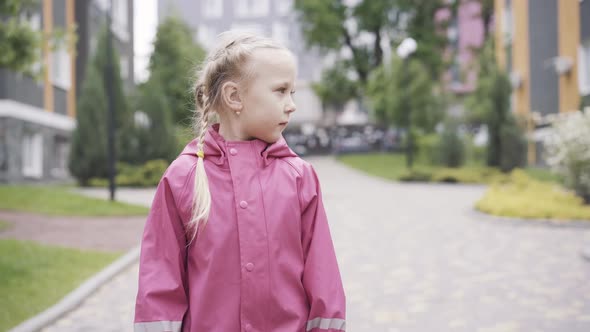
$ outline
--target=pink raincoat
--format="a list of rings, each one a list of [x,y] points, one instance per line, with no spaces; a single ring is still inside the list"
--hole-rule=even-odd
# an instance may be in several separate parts
[[[225,141],[218,132],[219,126],[214,124],[205,135],[205,167],[208,177],[212,199],[210,217],[204,229],[200,228],[196,240],[187,248],[185,225],[190,219],[196,161],[196,141],[192,141],[166,171],[158,186],[142,237],[138,291],[135,310],[135,331],[156,332],[241,332],[336,332],[345,330],[345,297],[317,177],[311,165],[295,155],[283,139],[270,145],[260,140],[246,141]]]

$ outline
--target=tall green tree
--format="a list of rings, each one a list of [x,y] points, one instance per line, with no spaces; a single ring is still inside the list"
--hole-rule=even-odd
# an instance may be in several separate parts
[[[150,160],[159,159],[164,159],[170,162],[175,158],[178,152],[176,138],[172,121],[172,113],[166,97],[158,80],[151,80],[139,86],[134,103],[137,121],[136,120],[133,130],[134,133],[130,158],[137,164],[142,164]]]
[[[489,40],[482,50],[478,59],[478,78],[476,90],[466,100],[467,116],[470,122],[478,124],[484,124],[488,130],[488,141],[486,162],[488,166],[499,167],[504,171],[508,171],[516,167],[524,165],[526,154],[526,141],[517,121],[511,111],[510,102],[512,87],[508,76],[498,65],[495,59],[493,40]]]
[[[104,178],[108,176],[107,157],[107,142],[106,113],[107,103],[102,72],[90,63],[86,71],[86,77],[82,85],[80,97],[77,103],[77,113],[76,115],[77,125],[72,135],[72,140],[71,149],[69,157],[69,169],[71,173],[78,181],[78,183],[84,186],[88,184],[89,179],[96,177],[100,178]]]
[[[350,66],[344,61],[338,61],[334,66],[323,71],[320,83],[313,83],[312,88],[321,101],[324,109],[325,110],[329,107],[339,108],[352,98],[359,97],[361,93],[359,83],[353,80],[352,80],[348,74],[350,70]]]
[[[388,66],[382,65],[372,73],[367,86],[367,92],[375,117],[381,122],[401,128],[413,130],[417,129],[427,132],[432,132],[437,123],[443,118],[443,99],[434,90],[435,86],[429,76],[428,71],[425,66],[415,59],[410,60],[406,63],[397,58],[393,58]]]
[[[69,167],[72,174],[77,178],[79,183],[85,185],[91,177],[104,177],[108,176],[107,153],[107,132],[108,104],[106,88],[108,84],[112,89],[115,115],[115,127],[116,159],[122,161],[129,161],[131,137],[133,133],[131,130],[132,120],[122,82],[119,65],[120,61],[116,50],[112,47],[112,63],[113,77],[112,81],[106,82],[105,75],[108,53],[106,27],[99,34],[96,52],[87,64],[86,77],[82,85],[82,89],[77,106],[77,126],[73,133]]]
[[[395,48],[404,36],[410,36],[417,40],[418,48],[414,57],[419,59],[425,64],[432,76],[437,79],[443,69],[443,61],[441,55],[446,47],[446,36],[437,31],[445,27],[449,20],[435,19],[436,11],[443,9],[451,9],[451,18],[455,15],[458,4],[448,2],[444,0],[362,0],[353,6],[347,6],[343,0],[327,0],[323,1],[307,0],[295,0],[295,6],[308,47],[318,47],[322,52],[339,51],[343,48],[347,49],[351,55],[350,61],[346,62],[357,74],[360,86],[365,88],[370,73],[382,64],[384,53],[382,40],[389,39]]]
[[[194,98],[190,86],[194,79],[196,65],[204,59],[205,53],[204,49],[194,42],[193,37],[194,33],[186,23],[176,16],[170,16],[158,26],[154,43],[154,50],[150,58],[149,66],[150,74],[149,80],[159,80],[162,91],[173,114],[172,118],[174,123],[188,124],[194,108]]]

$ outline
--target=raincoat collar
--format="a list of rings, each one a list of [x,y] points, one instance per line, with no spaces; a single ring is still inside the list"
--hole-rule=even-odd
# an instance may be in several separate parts
[[[205,159],[209,160],[218,165],[223,165],[227,163],[227,154],[229,149],[233,146],[251,146],[256,153],[256,156],[260,156],[260,160],[264,167],[268,166],[272,161],[278,158],[291,157],[297,156],[288,146],[283,136],[277,142],[270,144],[259,139],[247,141],[226,141],[219,133],[219,124],[217,123],[209,127],[205,135],[204,142],[204,147]],[[197,147],[197,139],[195,138],[185,146],[181,154],[193,155],[196,159]]]

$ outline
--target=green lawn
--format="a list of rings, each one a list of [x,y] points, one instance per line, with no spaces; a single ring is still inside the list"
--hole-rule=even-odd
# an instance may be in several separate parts
[[[0,240],[0,295],[0,309],[0,331],[5,331],[56,303],[63,297],[87,279],[115,260],[120,254],[85,251],[40,245],[30,242],[11,240]]]
[[[408,177],[405,155],[401,154],[381,153],[373,153],[369,154],[358,154],[342,155],[338,157],[341,162],[349,166],[367,173],[373,175],[392,180],[400,180]],[[444,181],[448,178],[456,179],[460,182],[475,183],[489,183],[503,176],[500,172],[491,168],[476,164],[472,162],[463,167],[457,169],[453,169],[429,165],[420,161],[414,162],[414,173],[429,175],[432,181]],[[524,171],[531,177],[542,181],[559,182],[559,177],[553,174],[548,169],[532,168],[528,168]]]
[[[343,155],[338,158],[341,162],[352,167],[373,175],[392,180],[415,179],[422,179],[426,181],[448,182],[483,183],[491,184],[483,198],[476,203],[476,208],[482,211],[493,215],[523,218],[565,220],[590,220],[590,206],[584,205],[581,199],[562,187],[560,177],[553,174],[548,169],[530,168],[522,170],[516,170],[509,174],[503,174],[495,169],[472,164],[456,169],[429,166],[419,162],[415,164],[414,172],[407,172],[404,155],[398,154],[365,154],[363,155]]]
[[[0,220],[0,231],[2,231],[9,228],[10,227],[10,223]]]
[[[145,207],[87,197],[70,192],[67,187],[51,186],[0,186],[0,209],[5,210],[12,210],[50,215],[73,216],[119,216],[146,215],[150,209]]]
[[[340,161],[349,166],[373,175],[392,180],[398,180],[406,171],[406,161],[404,156],[400,154],[392,154],[373,153],[369,154],[356,154],[342,155],[338,157]],[[415,166],[422,168],[429,168],[419,164]]]

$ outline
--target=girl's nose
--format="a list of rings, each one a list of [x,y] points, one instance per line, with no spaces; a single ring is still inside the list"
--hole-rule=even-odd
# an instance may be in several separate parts
[[[294,102],[291,102],[287,107],[285,111],[288,114],[292,113],[296,111],[296,106]]]

